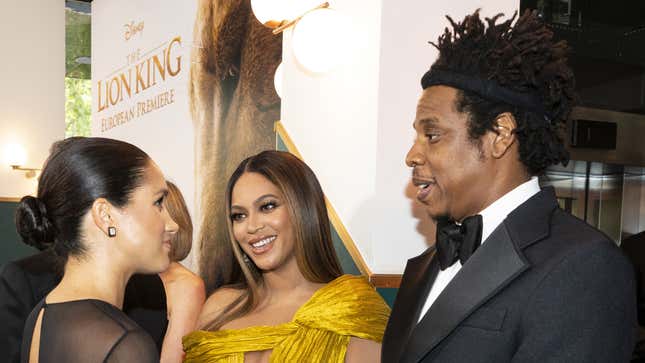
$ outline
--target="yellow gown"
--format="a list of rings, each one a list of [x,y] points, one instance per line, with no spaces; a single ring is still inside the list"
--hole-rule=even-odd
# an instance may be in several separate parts
[[[388,306],[363,276],[342,275],[315,292],[311,298],[297,310],[292,321],[275,326],[257,326],[240,329],[213,331],[194,331],[183,338],[183,343],[186,354],[184,362],[192,363],[199,362],[240,363],[244,362],[244,352],[271,350],[270,362],[344,362],[345,355],[350,338],[355,337],[381,343],[390,311]]]

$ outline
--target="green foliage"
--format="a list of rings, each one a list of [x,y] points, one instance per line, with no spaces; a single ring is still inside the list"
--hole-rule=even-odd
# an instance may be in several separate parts
[[[90,136],[91,130],[90,124],[91,116],[91,81],[86,79],[71,78],[65,77],[65,87],[66,101],[65,105],[66,121],[66,128],[65,137],[76,136]]]
[[[91,55],[91,20],[90,15],[74,11],[66,7],[66,77],[88,79],[90,79],[90,64],[86,64],[78,63],[79,59],[83,59],[87,61]]]
[[[66,121],[66,137],[75,136],[90,136],[91,130],[90,122],[91,118],[91,72],[90,64],[81,63],[89,61],[91,54],[91,18],[89,14],[66,8],[66,70],[65,87],[66,101],[65,105]]]

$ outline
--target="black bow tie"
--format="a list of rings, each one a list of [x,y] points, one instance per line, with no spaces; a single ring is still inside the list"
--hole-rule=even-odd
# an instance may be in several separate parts
[[[481,243],[482,231],[482,219],[481,215],[475,215],[464,219],[460,226],[454,222],[447,220],[439,220],[437,224],[436,244],[436,248],[441,270],[445,270],[459,260],[463,266]]]

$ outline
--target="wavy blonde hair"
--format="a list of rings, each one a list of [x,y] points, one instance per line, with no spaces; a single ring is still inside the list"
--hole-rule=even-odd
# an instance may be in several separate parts
[[[170,257],[172,261],[181,261],[187,257],[192,247],[193,235],[193,226],[191,218],[181,191],[174,183],[167,181],[168,191],[165,201],[165,205],[171,218],[176,222],[179,228],[177,233],[173,237],[171,245]]]

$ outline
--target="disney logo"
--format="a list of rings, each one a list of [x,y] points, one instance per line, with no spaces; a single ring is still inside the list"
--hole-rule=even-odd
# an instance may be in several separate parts
[[[144,27],[144,22],[142,21],[135,25],[135,21],[131,21],[130,24],[126,24],[124,25],[125,29],[125,38],[126,42],[128,40],[136,34],[143,31]]]

